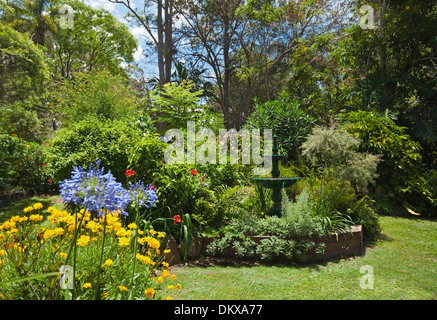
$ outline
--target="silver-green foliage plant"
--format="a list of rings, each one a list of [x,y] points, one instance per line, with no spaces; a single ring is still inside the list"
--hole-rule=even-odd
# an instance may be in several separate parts
[[[354,137],[346,131],[335,125],[328,127],[316,127],[306,140],[302,145],[302,155],[312,162],[316,166],[323,170],[330,170],[335,177],[341,180],[346,180],[351,182],[356,189],[363,192],[367,192],[367,186],[374,183],[378,176],[377,171],[377,167],[380,160],[378,156],[357,151],[360,144],[360,140]]]
[[[288,223],[290,231],[293,235],[303,237],[322,234],[322,229],[318,219],[319,218],[312,216],[313,206],[310,200],[310,195],[308,191],[304,190],[302,192],[298,197],[295,203],[290,200],[289,199],[284,189],[282,191],[282,215]]]

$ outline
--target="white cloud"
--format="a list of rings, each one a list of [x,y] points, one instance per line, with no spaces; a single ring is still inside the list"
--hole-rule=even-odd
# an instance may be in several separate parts
[[[112,13],[115,13],[115,3],[110,2],[107,0],[85,0],[85,3],[89,5],[94,8],[102,8]]]
[[[138,26],[134,27],[131,27],[130,29],[130,33],[131,31],[132,35],[136,37],[136,36],[143,35],[145,34],[145,30],[144,27]]]
[[[134,55],[134,60],[137,62],[141,60],[143,57],[143,50],[141,46],[138,46],[137,50],[135,51],[133,57]]]

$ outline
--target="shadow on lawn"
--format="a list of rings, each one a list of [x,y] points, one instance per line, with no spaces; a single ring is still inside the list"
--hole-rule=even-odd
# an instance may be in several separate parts
[[[314,269],[316,272],[331,262],[339,262],[346,259],[352,260],[358,257],[343,257],[326,259],[315,262],[297,262],[275,261],[263,261],[255,259],[243,259],[228,257],[216,257],[202,256],[202,257],[177,264],[171,267],[183,268],[194,267],[206,268],[218,266],[219,267],[230,267],[234,268],[247,267],[272,266],[282,268],[307,268]]]
[[[59,196],[53,195],[40,195],[36,196],[23,197],[22,199],[10,203],[6,206],[0,208],[0,224],[7,220],[16,215],[23,215],[23,209],[38,202],[42,203],[44,208],[43,212],[50,206],[58,201]]]

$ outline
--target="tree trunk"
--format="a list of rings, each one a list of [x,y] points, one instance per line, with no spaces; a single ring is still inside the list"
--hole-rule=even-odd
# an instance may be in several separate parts
[[[164,52],[164,42],[163,21],[163,17],[162,13],[163,11],[163,7],[162,0],[158,0],[157,3],[157,33],[158,31],[157,38],[158,39],[157,46],[158,63],[159,73],[159,83],[160,87],[163,87],[165,83],[165,75]]]
[[[171,80],[171,76],[173,48],[173,15],[174,5],[173,0],[165,0],[165,25],[164,29],[165,35],[165,45],[164,49],[165,67],[165,83],[169,83]]]

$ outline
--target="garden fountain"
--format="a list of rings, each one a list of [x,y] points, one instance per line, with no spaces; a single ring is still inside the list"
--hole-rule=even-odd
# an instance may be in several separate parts
[[[273,137],[274,141],[272,151],[272,169],[271,173],[272,177],[266,177],[254,178],[255,183],[265,188],[272,189],[271,197],[273,202],[273,205],[269,211],[270,216],[276,215],[277,216],[281,216],[282,203],[282,189],[290,187],[296,183],[301,177],[280,177],[280,172],[278,163],[280,158],[287,157],[287,154],[283,155],[278,155],[278,149],[277,142],[278,138],[276,134]]]

